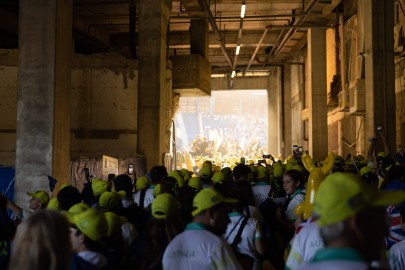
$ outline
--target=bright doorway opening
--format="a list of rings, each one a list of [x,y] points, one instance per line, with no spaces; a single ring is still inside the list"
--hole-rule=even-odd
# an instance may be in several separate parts
[[[204,161],[208,159],[221,168],[228,166],[232,167],[243,158],[247,161],[256,161],[262,158],[263,154],[267,154],[268,140],[268,102],[266,90],[230,90],[226,91],[212,91],[210,97],[180,97],[179,109],[175,117],[176,165],[177,169],[186,168],[194,171],[201,166]]]

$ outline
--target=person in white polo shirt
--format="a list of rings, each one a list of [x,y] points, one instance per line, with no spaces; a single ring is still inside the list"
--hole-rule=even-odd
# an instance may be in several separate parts
[[[405,200],[405,191],[378,191],[373,189],[356,175],[347,173],[334,173],[327,176],[320,185],[314,199],[313,211],[319,216],[317,220],[319,227],[321,237],[324,243],[325,247],[317,251],[312,259],[309,263],[301,265],[298,269],[303,270],[326,269],[331,270],[340,269],[351,270],[374,269],[379,268],[381,256],[384,250],[384,237],[387,231],[387,227],[385,223],[385,207],[389,205],[395,205]]]
[[[310,261],[315,254],[317,250],[323,247],[323,242],[319,233],[319,228],[315,218],[310,217],[306,222],[302,224],[302,228],[296,233],[292,241],[291,248],[286,263],[285,269],[290,270],[295,269],[302,264]]]
[[[194,269],[198,270],[211,269],[221,269],[225,270],[242,269],[231,248],[221,236],[225,233],[229,222],[228,213],[228,207],[225,203],[235,203],[237,200],[227,199],[217,191],[211,188],[206,188],[199,192],[195,197],[193,201],[193,222],[188,224],[184,232],[176,236],[170,243],[166,249],[163,256],[163,269],[167,270],[178,269]]]
[[[254,206],[258,208],[268,197],[268,195],[271,189],[271,185],[268,181],[268,176],[267,169],[261,165],[260,164],[257,168],[257,178],[254,185],[252,187]]]

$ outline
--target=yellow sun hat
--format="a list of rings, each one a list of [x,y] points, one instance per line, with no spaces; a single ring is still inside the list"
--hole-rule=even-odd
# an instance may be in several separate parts
[[[206,188],[197,193],[193,200],[193,208],[192,215],[195,216],[199,214],[199,213],[220,203],[235,203],[239,200],[227,198],[213,188]]]
[[[354,215],[363,209],[370,206],[379,207],[383,207],[396,204],[405,201],[405,191],[378,191],[371,188],[368,184],[363,181],[355,174],[337,172],[327,176],[323,182],[320,185],[314,199],[313,209],[319,217],[317,221],[320,226],[324,226],[337,223],[346,219]]]
[[[178,213],[181,207],[181,206],[177,199],[172,195],[168,193],[164,193],[159,195],[153,200],[152,205],[152,216],[157,219],[165,219]]]

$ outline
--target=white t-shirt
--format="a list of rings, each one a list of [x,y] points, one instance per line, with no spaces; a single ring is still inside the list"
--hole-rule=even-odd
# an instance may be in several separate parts
[[[252,187],[254,206],[259,207],[263,201],[265,201],[268,197],[271,188],[270,184],[262,182],[259,182],[252,186]]]
[[[249,205],[248,205],[250,216],[250,217],[255,219],[260,223],[264,222],[263,221],[263,217],[260,211],[257,207]],[[243,211],[244,216],[245,215],[247,215],[247,212],[245,208]]]
[[[261,239],[263,235],[261,227],[257,220],[253,218],[249,218],[242,232],[241,236],[241,240],[238,245],[238,249],[240,253],[248,255],[255,259],[255,261],[253,269],[261,269],[260,261],[259,263],[258,259],[258,255],[256,251],[255,240]],[[236,236],[241,224],[243,220],[243,216],[241,214],[233,212],[228,215],[231,221],[228,225],[227,230],[224,236],[229,244],[232,244]]]
[[[303,263],[309,262],[313,257],[315,255],[316,251],[323,247],[323,242],[320,236],[318,226],[316,222],[310,222],[305,224],[299,232],[295,236],[292,242],[292,246],[288,257],[286,263],[286,269],[295,269]]]
[[[126,247],[127,249],[138,235],[138,233],[136,229],[132,223],[126,222],[121,225],[121,233],[123,240],[125,249]]]
[[[305,264],[298,268],[296,269],[299,270],[365,270],[369,269],[369,267],[366,263],[358,261],[344,260],[330,260],[332,261],[327,261],[319,262],[311,264]]]
[[[365,270],[369,269],[369,265],[364,261],[356,250],[349,248],[323,248],[318,250],[313,258],[310,263],[305,263],[296,269],[300,270],[350,270]]]
[[[199,270],[207,270],[218,269],[225,270],[242,269],[231,248],[222,237],[219,237],[205,229],[203,225],[196,223],[190,223],[187,226],[185,231],[174,238],[167,247],[164,253],[162,263],[163,269],[168,270],[192,269]]]
[[[150,186],[146,191],[145,195],[144,200],[143,206],[140,205],[140,200],[141,190],[137,191],[133,196],[133,199],[136,204],[141,207],[146,208],[153,202],[154,198],[153,194],[153,190],[154,186]]]
[[[30,209],[21,209],[21,214],[16,218],[20,218],[23,222],[27,220],[29,217],[35,213],[36,212]]]
[[[391,270],[401,270],[405,269],[405,240],[403,240],[393,245],[389,250],[388,255],[388,259]]]
[[[87,262],[91,264],[96,268],[94,269],[100,269],[107,266],[107,261],[106,257],[102,254],[97,252],[91,251],[82,251],[76,254],[78,256]]]
[[[302,193],[295,195],[289,203],[287,207],[287,209],[285,213],[288,220],[293,221],[297,219],[297,217],[295,213],[295,211],[297,207],[300,203],[304,202],[305,198],[305,194],[300,194]]]

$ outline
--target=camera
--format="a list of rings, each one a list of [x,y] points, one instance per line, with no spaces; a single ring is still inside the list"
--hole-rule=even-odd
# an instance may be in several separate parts
[[[266,165],[266,161],[263,159],[257,161],[257,165],[259,165],[263,164],[265,166]]]
[[[272,157],[273,156],[269,154],[267,155],[263,155],[263,159],[271,159]]]

